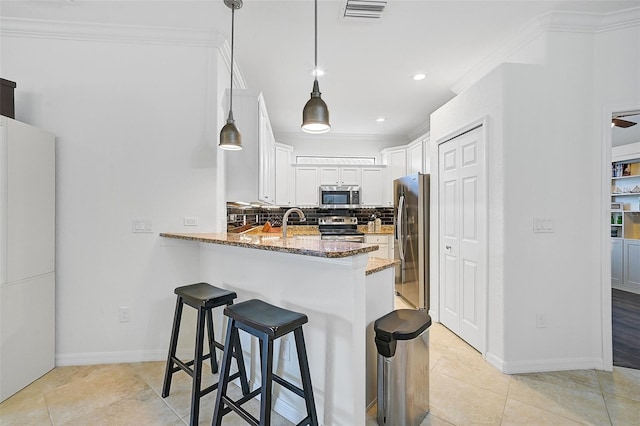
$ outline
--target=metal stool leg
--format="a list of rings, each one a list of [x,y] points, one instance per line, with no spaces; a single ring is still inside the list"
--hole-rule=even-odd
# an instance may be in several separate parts
[[[270,426],[271,414],[272,384],[273,379],[272,375],[273,341],[267,336],[265,335],[260,337],[262,350],[261,353],[261,369],[262,381],[261,398],[260,421],[260,426]]]
[[[214,375],[218,372],[218,366],[216,352],[215,339],[215,335],[212,317],[213,313],[211,308],[206,311],[206,319],[207,323],[208,337],[210,356],[211,370]]]
[[[182,298],[178,297],[177,299],[172,330],[171,335],[170,346],[165,371],[162,394],[163,398],[169,396],[174,366],[174,359],[176,354],[179,330],[181,322],[183,303]]]
[[[196,342],[194,356],[193,378],[192,387],[190,421],[191,426],[198,426],[199,408],[201,392],[202,361],[204,341],[204,333],[206,312],[205,309],[198,309],[197,321]]]
[[[225,348],[223,354],[219,378],[218,390],[214,409],[214,413],[212,421],[212,426],[221,426],[224,408],[223,397],[226,397],[231,360],[233,352],[233,347],[237,347],[235,340],[237,333],[233,333],[234,324],[234,320],[230,318],[228,324],[225,341]]]
[[[300,371],[304,394],[305,401],[308,415],[310,419],[310,425],[317,426],[318,422],[312,386],[306,350],[302,328],[300,327],[294,330],[294,334]]]

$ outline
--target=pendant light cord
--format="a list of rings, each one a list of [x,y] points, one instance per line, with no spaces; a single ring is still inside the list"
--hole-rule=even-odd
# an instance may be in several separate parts
[[[318,72],[318,68],[317,63],[318,65],[317,56],[318,52],[317,41],[318,40],[317,33],[317,0],[314,0],[314,17],[315,39],[315,56],[314,61],[315,59],[314,79],[317,81]]]
[[[234,23],[235,5],[233,4],[231,6],[232,12],[232,16],[231,39],[231,58],[230,71],[231,69],[230,78],[230,95],[229,118],[233,120],[232,111],[232,104],[233,98],[232,94],[233,90],[233,77],[234,55]]]

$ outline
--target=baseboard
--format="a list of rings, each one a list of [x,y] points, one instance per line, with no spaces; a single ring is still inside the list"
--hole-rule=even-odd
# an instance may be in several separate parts
[[[510,362],[504,361],[493,354],[487,353],[485,360],[505,374],[514,374],[559,371],[574,370],[597,369],[603,369],[604,363],[602,359],[594,358],[578,358],[558,359],[536,360],[527,360]]]
[[[55,359],[55,363],[56,367],[83,365],[114,364],[121,363],[147,362],[154,361],[166,361],[167,357],[167,349],[163,350],[133,351],[107,352],[74,353],[66,354],[56,354]]]
[[[640,289],[630,285],[621,284],[619,285],[612,285],[612,288],[615,289],[623,291],[630,292],[636,294],[640,294]]]

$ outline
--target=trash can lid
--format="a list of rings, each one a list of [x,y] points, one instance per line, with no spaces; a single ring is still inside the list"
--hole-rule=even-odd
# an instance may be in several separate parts
[[[432,321],[430,316],[425,311],[408,309],[402,309],[393,311],[386,315],[376,320],[374,324],[374,330],[376,335],[376,339],[389,342],[396,340],[409,340],[418,336],[431,325]]]

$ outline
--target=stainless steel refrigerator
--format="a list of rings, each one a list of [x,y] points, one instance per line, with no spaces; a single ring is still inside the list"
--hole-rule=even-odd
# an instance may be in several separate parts
[[[395,283],[395,292],[416,308],[429,308],[429,193],[430,174],[414,174],[394,180],[395,235],[394,242],[395,259],[401,262],[396,266]]]

